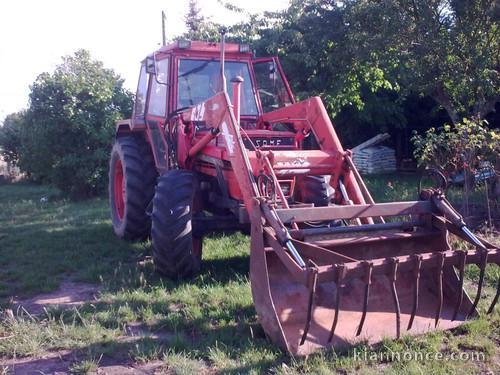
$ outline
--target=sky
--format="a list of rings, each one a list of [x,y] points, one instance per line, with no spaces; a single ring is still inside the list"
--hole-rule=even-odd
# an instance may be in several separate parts
[[[125,81],[125,85],[129,90],[135,91],[140,62],[145,56],[159,47],[161,42],[161,10],[167,13],[167,40],[185,31],[184,16],[188,8],[188,0],[143,0],[139,1],[107,0],[5,0],[0,2],[0,123],[8,113],[15,112],[28,106],[29,87],[41,72],[52,72],[61,61],[61,57],[72,53],[81,48],[88,49],[94,58],[103,61],[106,67],[114,69]],[[203,16],[210,17],[213,21],[228,25],[242,20],[241,16],[226,10],[215,0],[198,0]],[[289,0],[230,0],[230,2],[253,13],[285,9]]]

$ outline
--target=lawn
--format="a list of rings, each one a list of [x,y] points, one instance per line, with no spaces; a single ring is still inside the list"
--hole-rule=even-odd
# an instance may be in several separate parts
[[[499,373],[500,320],[498,310],[490,317],[472,321],[452,332],[437,332],[416,338],[404,337],[399,340],[388,340],[372,348],[358,346],[346,352],[324,351],[304,359],[292,358],[282,353],[266,339],[257,321],[252,301],[248,276],[249,262],[249,238],[242,234],[206,238],[204,242],[203,271],[192,280],[176,282],[161,278],[155,273],[150,256],[150,243],[132,244],[116,239],[112,232],[106,199],[98,198],[77,203],[64,200],[55,189],[23,183],[0,185],[0,301],[3,311],[0,327],[0,363],[6,364],[14,358],[30,357],[35,362],[57,352],[73,373],[94,372],[98,366],[121,363],[130,366],[145,366],[154,362],[157,373],[271,373],[275,374],[314,373],[433,373],[444,374]],[[14,307],[13,301],[32,297],[40,293],[52,291],[66,281],[95,284],[99,289],[96,300],[68,309],[53,307],[35,315]],[[415,176],[368,177],[367,182],[378,201],[414,199],[416,195]],[[440,353],[448,358],[453,354],[481,353],[480,360],[398,360],[391,357],[391,353],[402,351]],[[498,270],[490,267],[488,271],[486,294],[479,308],[483,311],[491,300]],[[376,359],[357,359],[355,354],[368,349],[377,355]],[[470,267],[467,274],[471,285],[477,277],[477,269]]]

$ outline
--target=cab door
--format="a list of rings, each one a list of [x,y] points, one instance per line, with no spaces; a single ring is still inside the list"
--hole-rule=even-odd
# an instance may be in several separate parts
[[[149,85],[148,96],[145,119],[147,132],[154,156],[156,165],[160,173],[162,174],[169,169],[168,160],[168,149],[166,140],[164,134],[165,120],[168,112],[169,70],[170,59],[168,55],[156,58],[148,58],[146,61],[146,67],[149,74]]]
[[[284,75],[280,64],[277,58],[264,58],[253,60],[253,67],[258,96],[263,113],[268,112],[296,103],[288,83]]]

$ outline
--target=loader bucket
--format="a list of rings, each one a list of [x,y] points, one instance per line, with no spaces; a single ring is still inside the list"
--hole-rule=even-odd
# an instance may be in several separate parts
[[[255,218],[252,222],[252,245],[250,271],[253,298],[260,321],[268,337],[286,351],[294,355],[307,355],[318,349],[331,347],[344,348],[360,342],[372,344],[387,338],[397,338],[403,335],[419,335],[432,330],[445,330],[460,326],[467,318],[477,315],[476,307],[463,289],[463,269],[466,263],[486,264],[486,262],[500,264],[500,251],[491,247],[486,250],[476,249],[468,252],[451,250],[447,240],[447,229],[410,222],[361,225],[356,228],[348,227],[290,231],[296,249],[306,264],[304,268],[297,267],[291,256],[275,237],[276,231]],[[286,220],[286,210],[276,210],[279,217]],[[415,202],[413,210],[421,210],[424,202]],[[324,216],[328,209],[322,208],[318,216]],[[317,209],[309,209],[308,216],[314,215]],[[299,209],[292,213],[297,220]],[[437,222],[446,223],[436,218]]]

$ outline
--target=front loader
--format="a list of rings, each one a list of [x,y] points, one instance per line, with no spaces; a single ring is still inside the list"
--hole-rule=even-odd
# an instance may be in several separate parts
[[[221,44],[180,40],[155,52],[143,61],[132,119],[119,121],[110,164],[110,202],[114,231],[118,236],[131,240],[141,240],[151,236],[154,262],[159,273],[175,279],[195,275],[201,268],[203,235],[210,233],[236,229],[251,231],[250,276],[253,299],[260,323],[269,338],[284,350],[296,355],[306,355],[319,348],[348,346],[360,341],[375,343],[386,337],[399,337],[404,334],[417,335],[436,329],[451,329],[476,315],[487,263],[500,265],[500,250],[472,233],[439,188],[421,190],[418,201],[375,203],[354,164],[349,150],[344,150],[320,98],[315,97],[296,103],[277,58],[255,59],[245,45],[225,44],[223,38]],[[464,269],[467,264],[477,264],[480,268],[478,292],[472,301],[464,290]],[[450,247],[449,232],[472,245],[469,251],[455,250]],[[498,287],[488,312],[493,311],[499,295]]]

